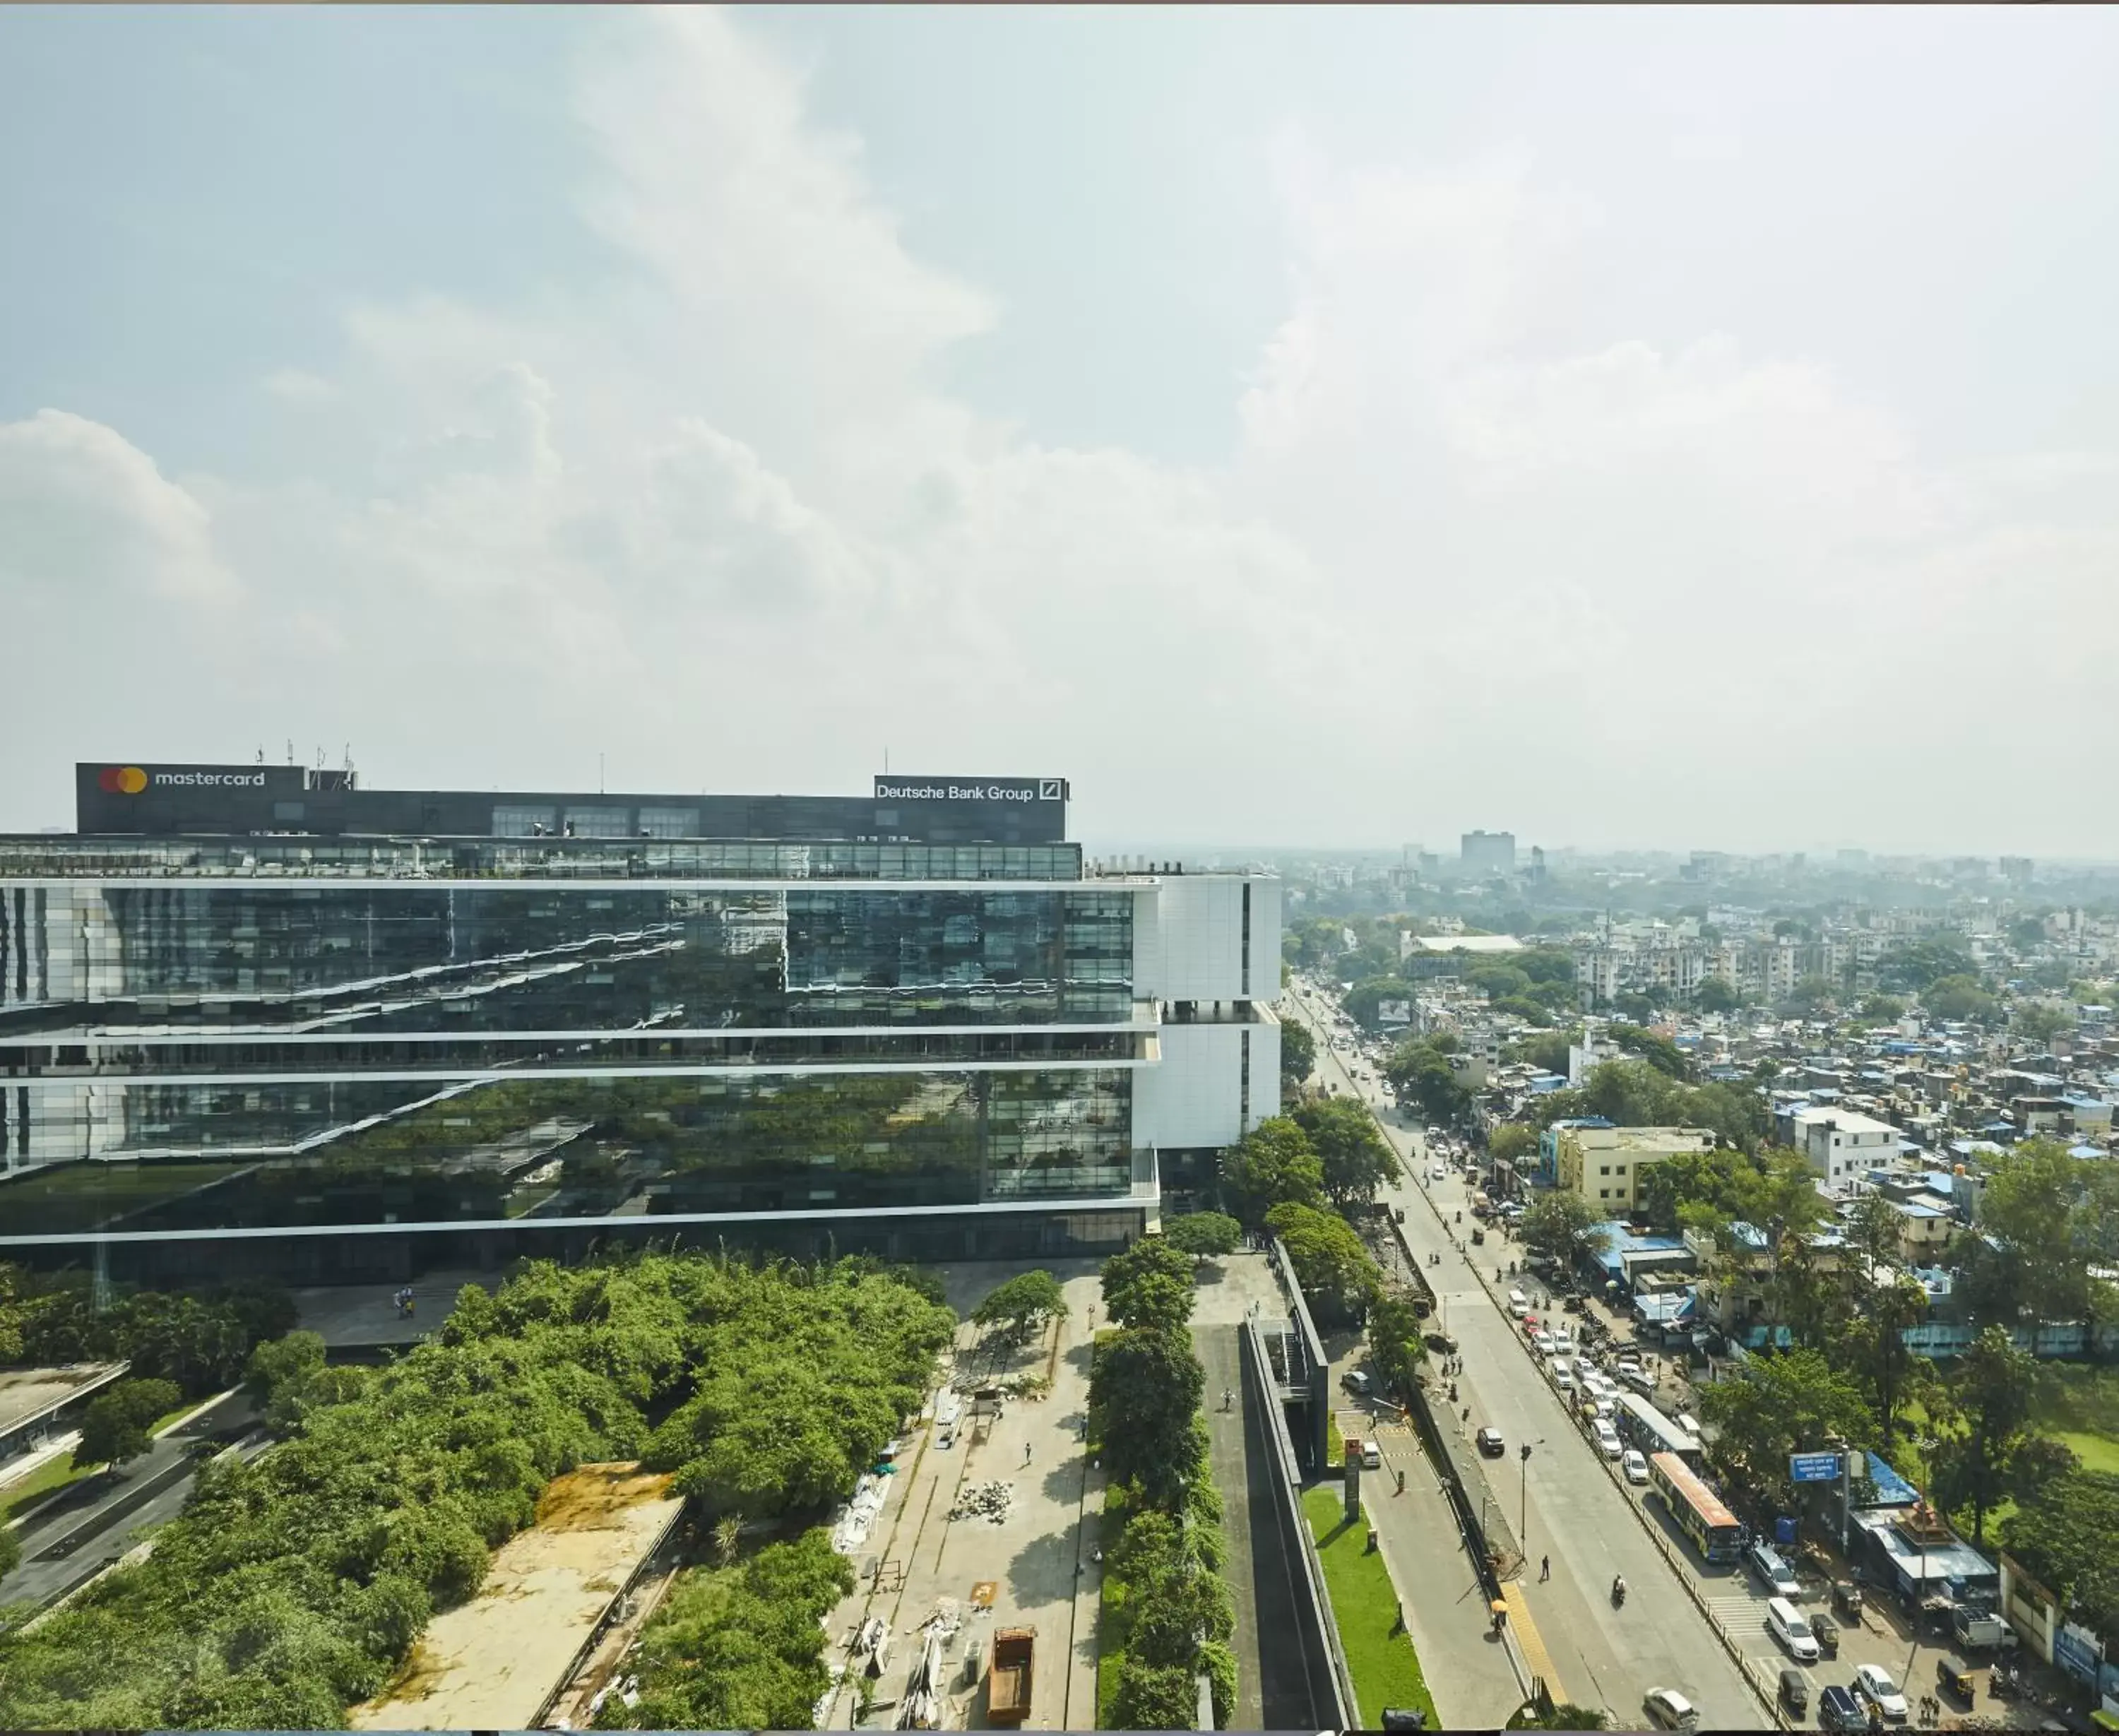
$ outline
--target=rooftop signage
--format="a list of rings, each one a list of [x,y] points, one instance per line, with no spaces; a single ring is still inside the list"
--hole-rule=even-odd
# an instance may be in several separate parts
[[[988,779],[930,776],[897,776],[877,775],[873,784],[875,799],[915,802],[1007,802],[1064,803],[1068,799],[1067,780],[1054,778],[1014,778]]]
[[[168,766],[118,764],[94,768],[95,785],[101,793],[134,797],[151,791],[197,789],[262,790],[290,780],[298,783],[304,775],[299,768],[278,768],[259,766]]]

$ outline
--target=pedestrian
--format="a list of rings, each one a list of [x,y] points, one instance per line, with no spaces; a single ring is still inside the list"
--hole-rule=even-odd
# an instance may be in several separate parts
[[[1032,1450],[1031,1443],[1025,1442],[1023,1450],[1023,1463],[1026,1467],[1032,1461]]]
[[[1541,1582],[1549,1581],[1551,1576],[1551,1566],[1549,1554],[1542,1558],[1542,1567],[1540,1578]]]

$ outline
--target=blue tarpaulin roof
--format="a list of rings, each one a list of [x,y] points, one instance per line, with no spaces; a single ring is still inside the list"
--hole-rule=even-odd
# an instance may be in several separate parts
[[[1866,1454],[1867,1475],[1877,1489],[1877,1506],[1913,1506],[1920,1499],[1917,1492],[1879,1454],[1870,1451]]]

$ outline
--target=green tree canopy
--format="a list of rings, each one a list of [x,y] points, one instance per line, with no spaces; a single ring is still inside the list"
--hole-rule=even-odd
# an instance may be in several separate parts
[[[1107,1469],[1116,1481],[1138,1484],[1154,1505],[1174,1509],[1182,1499],[1182,1484],[1199,1460],[1194,1425],[1204,1386],[1204,1373],[1193,1353],[1188,1332],[1134,1327],[1099,1341],[1092,1366],[1092,1396]]]
[[[1977,978],[1967,973],[1937,979],[1922,992],[1922,1006],[1933,1016],[1944,1020],[1984,1022],[1996,1016],[1999,1007],[1993,996],[1981,988]]]
[[[1427,1121],[1441,1125],[1454,1122],[1469,1110],[1472,1094],[1458,1083],[1449,1053],[1455,1047],[1453,1036],[1446,1050],[1439,1035],[1399,1044],[1384,1065],[1386,1079],[1401,1096],[1411,1099]]]
[[[1570,1266],[1580,1254],[1598,1252],[1605,1244],[1607,1234],[1602,1228],[1603,1214],[1578,1194],[1562,1189],[1539,1193],[1526,1208],[1518,1229],[1524,1244],[1535,1252],[1556,1257]]]
[[[1260,1226],[1273,1206],[1287,1201],[1311,1204],[1323,1198],[1323,1163],[1300,1124],[1283,1115],[1264,1119],[1223,1156],[1222,1187],[1233,1213],[1246,1225]]]
[[[1724,1013],[1732,1011],[1741,1004],[1741,998],[1733,986],[1726,979],[1718,976],[1710,976],[1702,980],[1695,993],[1695,1005],[1704,1012]]]
[[[1242,1226],[1232,1216],[1214,1212],[1194,1212],[1166,1220],[1163,1229],[1164,1238],[1172,1246],[1193,1257],[1220,1256],[1234,1252],[1241,1243]]]
[[[2029,1572],[2064,1599],[2070,1616],[2106,1634],[2119,1632],[2119,1474],[2077,1470],[2052,1479],[2030,1507],[2020,1507],[2001,1523],[2003,1545]]]
[[[151,1444],[147,1430],[156,1419],[179,1405],[183,1395],[175,1382],[157,1379],[119,1381],[91,1400],[83,1413],[77,1459],[81,1464],[104,1464],[115,1472],[127,1462],[146,1453]]]
[[[1378,1276],[1375,1262],[1353,1229],[1333,1213],[1289,1202],[1275,1207],[1268,1215],[1268,1227],[1282,1240],[1298,1279],[1313,1308],[1327,1319],[1347,1317],[1363,1309],[1374,1293]]]
[[[1487,1148],[1490,1155],[1497,1160],[1517,1163],[1538,1150],[1540,1137],[1537,1128],[1520,1123],[1506,1123],[1494,1127],[1489,1136]]]
[[[1009,1336],[1021,1340],[1066,1310],[1062,1285],[1050,1272],[1041,1269],[1022,1273],[997,1285],[980,1303],[971,1317],[975,1323],[985,1329],[999,1328]]]
[[[2035,1359],[2017,1347],[2005,1328],[1989,1324],[1952,1370],[1950,1388],[1961,1428],[1945,1437],[1935,1456],[1936,1493],[1945,1510],[1972,1509],[1974,1543],[1983,1543],[1983,1519],[2008,1495],[2010,1472],[2017,1451],[2027,1437],[2037,1378]]]
[[[1977,967],[1968,952],[1954,942],[1939,939],[1921,939],[1904,942],[1886,950],[1879,962],[1879,975],[1883,987],[1888,990],[1922,993],[1940,978],[1971,975]]]
[[[1366,1106],[1349,1098],[1307,1100],[1293,1110],[1292,1118],[1305,1133],[1320,1160],[1323,1187],[1327,1196],[1341,1208],[1372,1202],[1379,1187],[1398,1174],[1399,1163],[1384,1141]]]
[[[1378,1294],[1371,1305],[1367,1322],[1367,1336],[1371,1359],[1386,1390],[1403,1396],[1409,1394],[1427,1357],[1423,1323],[1410,1294],[1395,1290]]]
[[[1164,1234],[1142,1237],[1126,1249],[1109,1257],[1101,1268],[1101,1284],[1106,1312],[1119,1326],[1178,1331],[1187,1326],[1195,1301],[1193,1257]]]
[[[1863,1449],[1875,1440],[1875,1426],[1866,1400],[1852,1375],[1838,1369],[1819,1350],[1804,1348],[1752,1359],[1738,1377],[1718,1381],[1698,1396],[1701,1417],[1719,1430],[1709,1455],[1722,1470],[1785,1507],[1794,1505],[1795,1492],[1789,1479],[1790,1458],[1795,1452],[1829,1449],[1836,1440]]]
[[[1294,1016],[1280,1021],[1280,1065],[1284,1089],[1299,1088],[1314,1070],[1316,1063],[1316,1044],[1315,1036],[1306,1022]]]

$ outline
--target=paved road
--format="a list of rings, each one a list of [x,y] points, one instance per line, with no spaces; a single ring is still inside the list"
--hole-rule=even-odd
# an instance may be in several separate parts
[[[1384,1197],[1406,1208],[1406,1238],[1420,1260],[1439,1250],[1442,1264],[1427,1268],[1441,1320],[1463,1345],[1460,1405],[1472,1413],[1460,1428],[1500,1427],[1508,1443],[1508,1458],[1491,1462],[1495,1495],[1532,1563],[1550,1554],[1553,1577],[1541,1583],[1534,1566],[1525,1572],[1521,1589],[1569,1698],[1608,1709],[1621,1728],[1639,1724],[1642,1697],[1651,1687],[1675,1686],[1695,1701],[1708,1728],[1769,1728],[1760,1704],[1709,1626],[1638,1523],[1627,1501],[1565,1414],[1559,1398],[1520,1342],[1519,1334],[1449,1238],[1459,1210],[1469,1230],[1468,1192],[1455,1173],[1440,1183],[1426,1181],[1426,1158],[1418,1131],[1384,1104],[1380,1088],[1361,1089],[1331,1043],[1328,1016],[1319,1033],[1319,1071],[1327,1080],[1372,1104],[1406,1171]],[[1607,1592],[1615,1574],[1625,1576],[1630,1595],[1623,1610],[1611,1608]],[[1533,1447],[1527,1465],[1516,1456],[1525,1441]],[[1305,1002],[1301,1010],[1318,1024],[1316,1009]]]
[[[121,1478],[103,1474],[84,1480],[35,1512],[17,1531],[24,1550],[21,1565],[0,1581],[0,1606],[23,1602],[42,1608],[124,1555],[140,1541],[140,1533],[165,1524],[181,1511],[195,1479],[181,1467],[204,1439],[255,1422],[246,1398],[238,1393],[177,1432],[158,1437],[142,1457],[128,1464]],[[137,1506],[128,1506],[165,1474],[173,1480]]]

